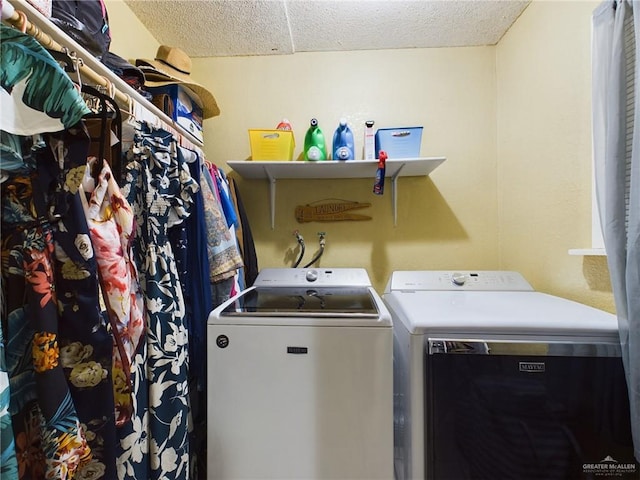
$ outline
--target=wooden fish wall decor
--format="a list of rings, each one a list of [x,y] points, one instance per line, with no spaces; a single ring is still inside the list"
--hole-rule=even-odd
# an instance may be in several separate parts
[[[360,214],[350,213],[350,211],[361,209],[371,206],[371,203],[363,203],[355,201],[339,200],[339,201],[298,206],[295,209],[295,216],[298,223],[317,222],[346,221],[354,221],[371,220],[372,217]]]

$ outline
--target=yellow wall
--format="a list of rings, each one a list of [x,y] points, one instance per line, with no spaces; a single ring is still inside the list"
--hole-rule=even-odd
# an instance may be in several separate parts
[[[293,231],[298,229],[306,238],[308,261],[317,248],[317,232],[326,231],[328,242],[321,266],[361,266],[367,268],[376,288],[381,292],[393,269],[511,269],[520,271],[538,289],[612,311],[613,304],[605,258],[568,256],[568,249],[590,247],[590,197],[591,154],[590,115],[590,15],[597,2],[534,1],[496,47],[309,53],[262,57],[193,58],[193,77],[213,90],[223,114],[205,122],[205,151],[208,158],[229,172],[225,162],[249,157],[248,128],[272,128],[285,116],[293,123],[297,144],[295,155],[299,156],[309,119],[315,116],[329,137],[343,115],[354,128],[357,154],[362,154],[362,122],[374,118],[377,127],[424,125],[422,156],[444,156],[448,159],[429,176],[399,179],[398,226],[393,226],[390,184],[381,198],[372,194],[373,179],[349,180],[278,180],[275,229],[270,228],[267,181],[238,179],[256,243],[260,268],[291,266],[297,252]],[[109,11],[114,36],[113,51],[127,58],[152,58],[158,45],[122,1],[110,0]],[[360,212],[374,217],[371,221],[297,224],[293,214],[295,206],[333,198],[370,202],[372,206]],[[143,41],[129,44],[119,33],[136,29]]]
[[[210,160],[221,166],[228,160],[244,159],[250,155],[247,129],[252,128],[274,128],[282,117],[287,117],[293,124],[297,145],[295,156],[300,153],[309,120],[316,116],[325,135],[332,136],[341,116],[345,116],[354,129],[357,153],[361,156],[364,120],[375,119],[377,127],[423,125],[422,156],[444,156],[448,159],[428,177],[399,178],[398,225],[393,227],[390,183],[386,185],[384,197],[373,196],[374,171],[369,179],[347,180],[278,180],[275,230],[270,228],[268,183],[263,180],[240,180],[240,191],[246,206],[255,240],[261,268],[291,266],[294,260],[296,243],[292,233],[297,228],[306,239],[308,261],[317,247],[317,231],[326,231],[327,246],[320,265],[334,267],[361,266],[367,269],[376,287],[381,290],[394,269],[497,268],[497,251],[495,63],[494,47],[468,48],[309,53],[281,56],[194,59],[194,75],[205,80],[215,94],[222,112],[221,116],[205,122],[206,151]],[[298,224],[294,217],[294,207],[332,198],[371,202],[371,207],[360,212],[374,217],[371,221]]]
[[[538,289],[613,311],[613,302],[605,257],[577,257],[566,254],[569,249],[589,247],[591,243],[591,118],[590,28],[592,12],[599,2],[575,2],[535,1],[525,11],[496,47],[497,81],[497,94],[499,254],[501,268],[518,270]]]
[[[109,21],[112,39],[110,47],[110,51],[126,59],[147,58],[154,59],[159,43],[142,23],[137,18],[123,0],[105,0],[105,4],[109,17]]]

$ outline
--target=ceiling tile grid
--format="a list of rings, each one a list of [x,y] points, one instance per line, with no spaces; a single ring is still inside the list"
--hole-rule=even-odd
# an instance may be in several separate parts
[[[276,55],[303,52],[474,46],[495,45],[526,7],[530,1],[500,0],[202,0],[125,0],[128,6],[161,44],[179,47],[192,57]]]

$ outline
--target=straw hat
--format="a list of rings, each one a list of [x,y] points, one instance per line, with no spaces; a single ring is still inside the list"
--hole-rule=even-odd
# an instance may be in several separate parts
[[[151,87],[157,87],[172,84],[181,84],[187,87],[198,95],[203,105],[203,118],[208,118],[219,115],[220,111],[216,101],[212,93],[201,85],[193,81],[190,76],[192,63],[190,58],[185,52],[178,48],[161,45],[158,49],[154,60],[144,59],[136,59],[136,65],[144,72],[145,78],[145,85]]]

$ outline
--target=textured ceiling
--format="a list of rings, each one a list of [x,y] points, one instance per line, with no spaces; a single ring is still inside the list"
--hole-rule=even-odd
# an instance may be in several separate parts
[[[233,0],[124,0],[160,44],[179,47],[192,57],[242,56],[288,54],[299,52],[438,47],[495,45],[531,1],[499,0],[438,0]]]

